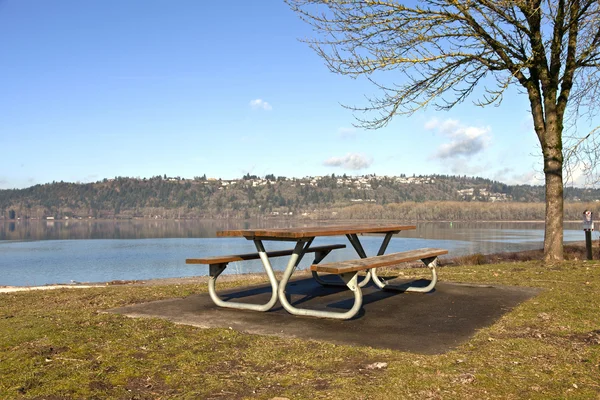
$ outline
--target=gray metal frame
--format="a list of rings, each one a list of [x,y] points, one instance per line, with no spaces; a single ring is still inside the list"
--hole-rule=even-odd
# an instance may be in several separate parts
[[[261,311],[263,312],[272,309],[277,302],[277,296],[279,284],[274,273],[268,257],[261,241],[255,240],[255,244],[257,248],[266,273],[267,273],[272,290],[271,298],[266,304],[256,304],[230,301],[226,301],[220,298],[216,292],[216,280],[225,269],[228,263],[212,264],[209,267],[210,278],[208,284],[209,295],[215,304],[221,307],[246,310]]]
[[[320,284],[326,286],[346,286],[354,293],[354,304],[349,310],[341,312],[335,311],[328,311],[298,308],[292,305],[288,300],[286,293],[287,284],[315,238],[311,237],[298,240],[285,269],[281,281],[277,281],[270,261],[262,242],[262,238],[254,238],[254,242],[265,270],[268,276],[272,291],[270,300],[264,304],[254,304],[222,300],[216,293],[216,280],[225,269],[228,263],[210,264],[210,278],[208,283],[209,295],[217,306],[236,309],[263,311],[272,310],[278,299],[286,311],[294,315],[318,317],[318,318],[349,319],[355,316],[362,306],[363,298],[361,289],[372,279],[376,286],[381,289],[417,292],[428,292],[433,289],[437,281],[437,274],[435,269],[437,265],[437,257],[428,258],[422,260],[432,272],[433,277],[429,285],[425,287],[417,287],[409,284],[403,285],[392,285],[378,277],[375,268],[370,269],[359,284],[358,279],[358,272],[346,273],[339,275],[343,282],[331,282],[322,279],[316,272],[312,272],[313,278]],[[359,239],[357,234],[347,234],[346,236],[361,259],[368,257]],[[387,232],[377,254],[379,256],[384,254],[392,237],[397,232]],[[315,253],[315,259],[313,263],[317,264],[325,258],[331,250]]]
[[[286,311],[293,315],[308,316],[323,318],[342,319],[349,319],[356,315],[362,306],[362,293],[357,284],[357,273],[345,274],[340,275],[346,285],[354,294],[355,301],[350,310],[343,312],[327,311],[299,308],[295,307],[288,301],[285,290],[290,279],[301,260],[306,250],[314,238],[311,238],[306,240],[302,240],[297,243],[291,256],[279,285],[278,292],[278,297],[280,302]]]
[[[359,239],[357,234],[347,234],[346,236],[361,259],[368,257]],[[324,279],[320,277],[316,271],[311,271],[314,279],[323,286],[345,286],[346,284],[341,282],[335,281],[324,280]],[[389,243],[395,232],[387,232],[378,251],[377,256],[384,255]],[[361,288],[367,285],[374,276],[376,277],[376,273],[375,268],[368,270],[365,276],[358,284]],[[378,283],[382,283],[380,279]],[[376,281],[376,285],[380,287]],[[314,264],[318,263],[316,260]]]
[[[406,292],[415,292],[426,293],[431,291],[435,286],[437,282],[437,274],[436,270],[437,264],[437,257],[433,257],[420,260],[430,269],[432,273],[432,277],[429,284],[424,287],[414,286],[409,283],[397,285],[390,284],[389,282],[385,281],[378,277],[375,268],[372,269],[372,278],[377,287],[384,290],[392,290]]]
[[[322,311],[297,308],[291,305],[288,301],[285,293],[285,289],[291,277],[308,249],[315,238],[309,238],[298,241],[285,269],[282,280],[278,283],[271,264],[261,239],[255,239],[254,242],[265,270],[269,278],[272,290],[271,298],[266,304],[256,304],[222,300],[216,292],[216,281],[221,274],[227,267],[227,263],[211,264],[209,267],[210,278],[208,284],[208,288],[209,294],[212,300],[217,306],[235,309],[259,311],[264,312],[273,308],[277,302],[278,298],[284,308],[292,314],[297,315],[332,318],[337,319],[349,319],[357,313],[362,305],[362,293],[357,287],[357,273],[351,274],[343,274],[342,279],[346,282],[346,286],[355,293],[355,304],[349,311],[341,313],[337,312]],[[315,263],[319,262],[327,256],[332,250],[317,252],[315,256]]]

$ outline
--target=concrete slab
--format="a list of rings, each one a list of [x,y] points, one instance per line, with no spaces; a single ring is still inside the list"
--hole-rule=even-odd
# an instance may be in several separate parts
[[[469,339],[477,330],[488,326],[520,303],[538,294],[541,290],[532,288],[444,283],[438,282],[435,291],[425,294],[382,291],[371,285],[363,289],[364,299],[363,308],[353,320],[341,321],[292,316],[279,305],[267,313],[227,309],[215,306],[208,295],[204,294],[128,306],[108,311],[134,317],[151,317],[164,318],[174,322],[206,328],[230,328],[247,333],[332,342],[337,344],[366,346],[425,354],[438,354],[446,352]],[[292,281],[287,289],[293,305],[305,308],[346,310],[352,307],[352,295],[346,288],[323,288],[311,278]],[[235,299],[248,302],[265,303],[269,300],[270,287],[265,285],[220,292],[222,299]]]

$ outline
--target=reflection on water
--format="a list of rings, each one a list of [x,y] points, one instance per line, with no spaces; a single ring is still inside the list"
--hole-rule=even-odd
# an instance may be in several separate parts
[[[0,236],[0,284],[1,285],[39,285],[55,283],[92,282],[206,275],[208,267],[184,264],[186,258],[250,252],[255,252],[253,242],[239,238],[215,238],[217,230],[262,227],[287,227],[295,225],[315,225],[315,223],[274,222],[270,220],[253,221],[83,221],[37,221],[4,223]],[[448,249],[452,257],[466,254],[481,253],[485,254],[541,248],[543,241],[543,223],[420,223],[417,230],[400,232],[390,243],[388,253],[423,247],[438,247]],[[317,238],[314,245],[340,243],[348,245],[347,249],[337,250],[328,256],[329,262],[357,257],[344,236]],[[262,272],[260,260],[247,262],[232,263],[226,273]],[[566,224],[565,241],[583,240],[584,236],[579,223]],[[367,253],[375,255],[383,237],[367,235],[361,239]],[[289,242],[267,242],[267,250],[287,249],[291,247]],[[286,257],[273,259],[273,267],[280,270],[285,267]],[[305,269],[312,259],[307,256],[300,267]]]
[[[215,237],[218,230],[258,228],[283,228],[296,226],[335,225],[335,221],[323,222],[261,219],[252,221],[236,220],[128,220],[124,221],[114,220],[60,220],[48,221],[44,220],[6,221],[0,225],[0,240],[62,240],[85,239],[136,239],[159,238],[204,238]],[[475,237],[488,238],[495,241],[500,236],[510,237],[511,235],[524,236],[516,231],[526,232],[543,230],[544,222],[420,222],[416,231],[403,232],[403,236],[451,240],[471,240]],[[581,230],[581,223],[565,223],[565,230]],[[381,224],[387,221],[376,221]]]
[[[0,240],[60,240],[83,239],[122,239],[215,237],[218,230],[276,227],[289,227],[299,224],[288,221],[263,220],[252,221],[230,220],[126,220],[122,221],[116,220],[56,220],[52,221],[42,220],[11,221],[0,225]]]

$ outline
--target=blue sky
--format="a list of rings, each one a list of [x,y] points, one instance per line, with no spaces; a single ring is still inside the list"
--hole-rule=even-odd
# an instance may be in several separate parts
[[[331,73],[320,58],[298,39],[312,36],[311,30],[280,0],[243,1],[151,0],[0,0],[0,137],[2,144],[0,159],[0,189],[21,188],[54,181],[91,182],[117,176],[146,177],[161,175],[188,177],[202,176],[231,179],[250,174],[296,177],[336,174],[360,175],[439,174],[477,175],[510,183],[543,184],[537,140],[533,131],[526,97],[512,89],[500,107],[478,108],[470,100],[445,113],[429,108],[410,117],[398,116],[388,127],[370,132],[353,128],[353,113],[340,105],[366,105],[365,95],[377,94],[373,86],[361,79],[355,80]],[[393,71],[385,76],[394,81]]]

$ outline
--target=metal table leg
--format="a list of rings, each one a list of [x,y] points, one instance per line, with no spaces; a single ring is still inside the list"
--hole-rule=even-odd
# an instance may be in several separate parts
[[[277,300],[278,283],[263,245],[261,241],[255,239],[255,244],[258,251],[265,270],[268,276],[272,290],[271,298],[266,304],[254,304],[222,300],[216,293],[216,281],[219,276],[225,269],[227,264],[212,264],[209,266],[210,270],[210,277],[208,285],[209,294],[214,303],[218,306],[228,308],[259,311],[263,312],[270,310],[276,304]]]
[[[346,236],[361,259],[362,258],[367,258],[366,253],[357,235],[355,234],[347,234]],[[366,275],[358,284],[361,288],[367,285],[371,279],[378,279],[375,283],[379,288],[386,284],[379,279],[376,274],[375,269],[372,269],[367,271]],[[316,271],[312,271],[313,278],[320,284],[324,286],[344,286],[344,283],[333,281],[327,281],[321,278]],[[389,231],[385,236],[377,254],[379,256],[384,254],[394,233]],[[316,256],[314,264],[316,264],[322,260],[320,258],[318,261]]]
[[[382,281],[376,274],[376,269],[372,269],[372,275],[374,283],[381,289],[389,290],[393,290],[407,292],[417,292],[426,293],[431,291],[435,286],[437,282],[437,274],[436,270],[437,262],[437,257],[434,257],[421,260],[431,271],[432,277],[429,284],[425,287],[413,286],[409,283],[398,285],[392,285],[385,281]]]
[[[297,243],[288,263],[282,279],[279,284],[278,293],[279,300],[285,310],[294,315],[318,317],[322,318],[345,319],[349,319],[356,315],[362,306],[362,293],[360,288],[357,284],[357,273],[340,274],[347,286],[354,294],[355,301],[351,309],[345,312],[323,311],[319,310],[303,309],[292,306],[287,299],[285,291],[287,284],[298,265],[305,251],[309,246],[312,239],[307,243],[300,241]]]

